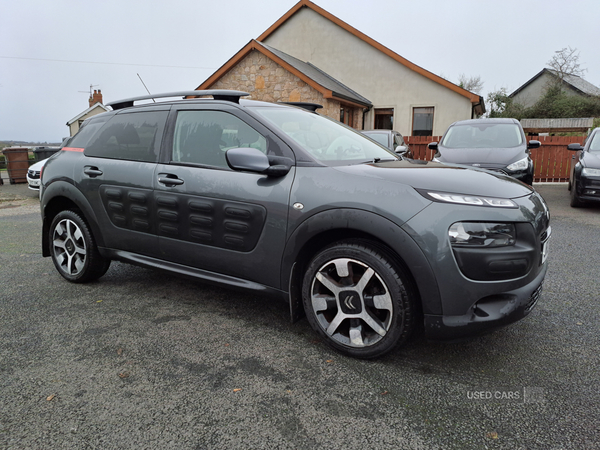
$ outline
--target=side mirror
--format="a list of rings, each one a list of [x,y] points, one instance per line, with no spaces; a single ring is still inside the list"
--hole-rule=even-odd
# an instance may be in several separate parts
[[[272,157],[270,158],[259,150],[254,148],[234,148],[226,151],[226,159],[229,167],[235,170],[247,171],[264,174],[275,177],[280,177],[286,175],[290,170],[293,164],[292,159],[281,157]]]
[[[540,147],[541,145],[540,141],[534,140],[530,140],[527,145],[527,148],[530,149],[535,149]]]
[[[432,150],[436,150],[437,152],[438,146],[438,142],[432,142],[428,144],[428,148]]]
[[[568,144],[567,149],[571,151],[578,151],[583,150],[583,147],[578,143],[570,143],[572,144]]]
[[[400,145],[395,148],[395,153],[396,153],[402,156],[406,154],[408,150],[408,147],[403,145]]]

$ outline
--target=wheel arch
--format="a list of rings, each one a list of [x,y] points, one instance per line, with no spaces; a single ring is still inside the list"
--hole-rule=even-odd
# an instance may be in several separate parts
[[[425,314],[442,314],[441,299],[435,275],[424,254],[413,239],[400,227],[388,219],[372,212],[350,209],[335,209],[319,213],[302,222],[293,232],[288,239],[282,262],[281,287],[288,287],[288,297],[292,322],[300,319],[304,314],[302,303],[302,279],[307,266],[317,252],[333,242],[351,239],[359,239],[372,245],[384,253],[408,275],[418,298],[417,302]]]
[[[96,216],[87,200],[80,191],[76,189],[73,185],[64,181],[57,181],[44,188],[41,207],[42,211],[43,228],[42,235],[42,255],[46,257],[50,256],[49,245],[49,233],[50,225],[55,216],[61,211],[69,209],[74,209],[80,212],[86,222],[91,229],[96,243],[99,247],[103,245],[103,238],[97,223]]]

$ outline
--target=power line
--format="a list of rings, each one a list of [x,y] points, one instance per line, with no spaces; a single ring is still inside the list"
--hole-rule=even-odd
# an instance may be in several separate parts
[[[29,60],[34,61],[42,61],[57,62],[70,63],[89,64],[112,65],[131,66],[154,67],[170,68],[187,69],[195,69],[216,70],[216,68],[207,67],[189,66],[173,66],[167,65],[145,64],[122,63],[108,62],[88,61],[66,60],[57,59],[39,58],[18,57],[6,56],[1,56],[0,54],[0,58],[5,59]]]

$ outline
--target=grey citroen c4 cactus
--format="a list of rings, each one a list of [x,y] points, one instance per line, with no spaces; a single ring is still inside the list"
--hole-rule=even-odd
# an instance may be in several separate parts
[[[550,235],[549,212],[542,198],[530,187],[510,177],[483,170],[407,160],[345,125],[302,107],[245,100],[243,92],[214,90],[183,92],[134,98],[109,104],[113,110],[87,119],[77,134],[45,164],[41,181],[41,209],[43,220],[43,255],[51,257],[59,274],[77,284],[104,276],[112,259],[165,270],[213,283],[276,295],[289,303],[292,321],[305,316],[322,339],[342,353],[361,358],[379,357],[404,342],[419,323],[429,339],[455,339],[486,332],[526,317],[538,301],[547,268],[548,242]],[[148,103],[148,99],[179,97],[178,99]]]

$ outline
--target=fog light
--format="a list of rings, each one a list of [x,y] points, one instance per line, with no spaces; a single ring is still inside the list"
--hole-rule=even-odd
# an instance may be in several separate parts
[[[516,240],[516,233],[515,226],[510,223],[493,223],[471,222],[458,222],[451,225],[448,232],[451,245],[454,247],[488,248],[514,245]]]

